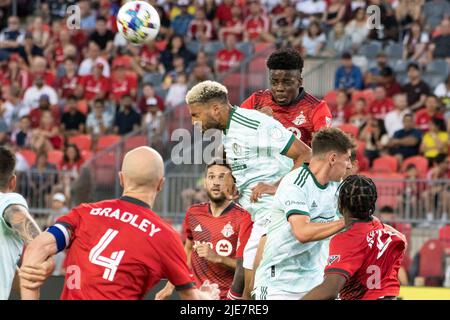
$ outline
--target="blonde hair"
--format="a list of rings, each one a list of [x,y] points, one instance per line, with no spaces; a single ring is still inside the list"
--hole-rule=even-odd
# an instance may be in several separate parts
[[[186,97],[186,103],[188,104],[201,103],[205,103],[213,99],[228,100],[228,91],[226,87],[215,81],[211,81],[210,80],[201,82],[193,87],[187,92]]]

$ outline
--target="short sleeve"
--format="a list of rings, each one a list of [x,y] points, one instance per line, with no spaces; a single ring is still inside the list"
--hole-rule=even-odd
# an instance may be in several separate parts
[[[188,210],[186,213],[185,220],[184,218],[183,225],[183,229],[184,235],[185,235],[187,239],[191,240],[193,239],[192,232],[191,227],[190,229],[189,219],[190,215]]]
[[[325,274],[339,274],[343,276],[347,279],[351,278],[364,262],[364,257],[363,250],[360,249],[359,243],[349,238],[344,234],[338,234],[331,239],[329,247],[329,254],[326,267],[325,268]]]
[[[2,195],[2,200],[0,204],[0,221],[4,219],[3,215],[5,210],[10,206],[13,205],[20,205],[28,209],[27,203],[23,196],[17,193],[6,193]]]
[[[293,133],[287,129],[279,122],[273,118],[264,115],[264,120],[261,122],[261,126],[259,130],[259,141],[261,145],[283,155],[287,153],[294,141],[295,137]]]
[[[182,290],[195,288],[195,284],[193,276],[187,264],[187,258],[181,240],[174,232],[170,232],[164,240],[164,245],[160,247],[160,252],[162,267],[162,274],[175,286],[176,290]]]
[[[238,246],[237,246],[235,258],[242,258],[243,256],[244,249],[247,243],[250,236],[252,230],[253,224],[250,213],[246,212],[242,217],[241,222],[240,220],[238,239]]]
[[[286,216],[286,219],[293,215],[303,215],[310,216],[310,211],[307,202],[306,192],[302,189],[290,182],[283,181],[279,187],[276,194],[279,204],[283,210]],[[298,178],[301,179],[301,172]]]
[[[240,107],[246,109],[254,109],[255,105],[255,94],[253,94],[243,102]]]
[[[314,132],[315,132],[324,127],[329,127],[331,126],[332,118],[331,112],[326,102],[322,100],[312,116],[312,120],[313,128]]]
[[[81,206],[74,208],[67,214],[63,216],[58,219],[57,220],[55,224],[59,223],[70,226],[73,230],[75,230],[79,227],[81,219],[81,216],[79,211],[81,207]]]

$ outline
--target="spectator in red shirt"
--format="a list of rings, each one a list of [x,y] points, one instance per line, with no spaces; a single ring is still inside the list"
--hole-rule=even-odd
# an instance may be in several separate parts
[[[156,44],[154,41],[150,41],[142,46],[138,58],[138,62],[139,66],[142,70],[142,74],[149,72],[157,72],[161,70],[159,70],[160,60],[160,52],[156,46]]]
[[[44,50],[44,55],[49,63],[52,69],[54,69],[58,66],[64,62],[65,55],[64,50],[65,46],[71,45],[71,36],[70,31],[55,22],[57,28],[57,34],[54,34],[49,44]]]
[[[241,41],[244,29],[243,22],[242,13],[242,9],[236,5],[231,8],[231,19],[225,22],[220,21],[224,26],[220,27],[218,36],[220,41],[224,42],[227,36],[227,35],[231,34],[235,35],[238,41]]]
[[[64,67],[65,75],[60,78],[57,82],[58,92],[59,97],[66,99],[70,96],[75,94],[77,96],[81,96],[80,91],[78,85],[81,79],[77,74],[75,61],[70,56],[64,60]]]
[[[38,108],[33,109],[29,114],[30,119],[32,128],[36,128],[39,127],[41,118],[43,113],[46,111],[50,111],[52,114],[55,120],[59,123],[60,115],[59,108],[56,106],[51,106],[49,98],[49,96],[45,94],[42,94],[39,99],[39,104]]]
[[[394,105],[392,100],[390,97],[386,97],[386,88],[380,85],[375,88],[374,92],[375,100],[370,103],[369,108],[369,112],[374,118],[379,119],[383,119],[386,114],[390,111],[394,109]]]
[[[48,152],[57,149],[61,149],[63,142],[62,137],[60,133],[59,127],[52,114],[51,110],[44,110],[42,114],[39,127],[33,131],[30,143],[34,151],[44,151]]]
[[[50,86],[54,86],[54,85],[56,81],[56,77],[54,73],[47,68],[47,62],[44,57],[38,56],[37,56],[33,58],[33,60],[31,66],[32,75],[32,79],[30,79],[31,83],[33,83],[35,75],[40,74],[38,75],[43,75],[45,84],[49,85]]]
[[[349,119],[349,122],[354,125],[360,128],[365,124],[368,118],[367,107],[367,103],[365,99],[364,98],[360,98],[356,100],[353,110]]]
[[[155,99],[156,99],[158,108],[160,111],[164,111],[164,102],[162,98],[157,95],[156,96],[155,90],[153,84],[149,83],[145,83],[143,87],[143,94],[140,98],[138,103],[138,107],[142,114],[145,114],[147,111],[148,101]]]
[[[435,118],[444,121],[444,117],[439,111],[439,105],[440,103],[438,98],[434,95],[428,95],[425,101],[425,108],[420,110],[416,112],[415,116],[415,120],[416,126],[419,129],[423,132],[427,132],[429,129],[429,123],[431,119]]]
[[[206,14],[203,8],[198,8],[196,12],[195,17],[190,23],[188,28],[187,37],[190,40],[196,40],[202,42],[200,43],[205,43],[209,41],[212,37],[212,31],[213,27],[211,22],[206,19]]]
[[[118,103],[122,97],[122,96],[126,95],[130,95],[134,100],[137,92],[137,77],[127,74],[127,71],[125,65],[121,64],[116,65],[116,69],[111,81],[111,98],[114,102]]]
[[[388,67],[385,67],[380,73],[381,79],[381,83],[385,88],[387,97],[392,97],[402,91],[400,84],[396,81],[394,72],[393,72],[392,68]]]
[[[89,101],[96,99],[103,99],[108,96],[110,84],[108,79],[102,75],[103,71],[103,63],[97,63],[93,68],[92,74],[86,76],[81,80],[80,85],[82,88],[84,94],[84,98]]]
[[[17,54],[13,54],[9,57],[8,68],[4,74],[0,75],[1,79],[1,84],[4,86],[9,86],[14,85],[20,88],[22,95],[25,89],[31,85],[31,79],[30,75],[22,58]]]
[[[249,10],[250,14],[244,21],[244,41],[259,42],[257,41],[268,42],[275,42],[275,38],[270,34],[270,20],[266,13],[264,13],[258,0],[252,0],[248,2],[249,6]]]
[[[236,38],[234,34],[230,34],[226,37],[225,48],[217,52],[215,62],[215,70],[217,74],[225,72],[235,67],[239,66],[240,62],[244,59],[244,54],[236,48]]]
[[[333,126],[338,126],[343,124],[348,123],[351,114],[353,109],[350,100],[350,94],[344,89],[339,89],[336,98],[336,104],[331,104],[330,109],[332,116]]]
[[[233,0],[223,0],[221,4],[217,7],[216,16],[215,15],[216,20],[220,23],[221,26],[225,26],[228,22],[232,20],[232,9],[234,2]]]

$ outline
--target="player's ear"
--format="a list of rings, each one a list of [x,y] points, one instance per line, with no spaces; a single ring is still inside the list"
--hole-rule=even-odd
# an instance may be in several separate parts
[[[166,178],[162,177],[158,184],[157,189],[157,191],[158,193],[162,191],[165,181],[165,179]]]
[[[10,179],[9,184],[9,189],[13,191],[15,190],[17,183],[17,178],[15,174],[13,174]]]
[[[122,172],[120,172],[118,173],[119,177],[120,186],[123,188],[124,188],[124,180]]]

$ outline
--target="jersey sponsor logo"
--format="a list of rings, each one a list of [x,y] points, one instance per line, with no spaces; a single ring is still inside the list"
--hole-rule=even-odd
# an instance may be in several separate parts
[[[303,111],[296,117],[297,118],[292,121],[295,125],[299,126],[305,123],[306,122],[306,118],[303,112]]]
[[[302,135],[301,131],[299,131],[301,130],[295,127],[290,127],[286,129],[290,130],[289,131],[293,133],[296,138],[300,140]]]
[[[222,256],[226,257],[230,255],[233,250],[233,246],[232,246],[231,242],[225,239],[221,239],[223,240],[218,241],[216,245],[216,252],[221,256]]]
[[[290,200],[286,200],[288,201],[285,201],[285,205],[288,206],[293,205],[297,205],[301,206],[304,205],[302,206],[306,205],[306,203],[301,201]]]
[[[194,231],[198,232],[202,232],[203,231],[201,225],[199,224],[195,227]]]
[[[340,255],[331,255],[330,257],[329,255],[328,261],[328,265],[329,267],[332,263],[336,262],[339,262],[340,260]]]
[[[227,238],[231,236],[235,233],[233,229],[233,227],[229,221],[224,227],[222,231],[220,232]]]

